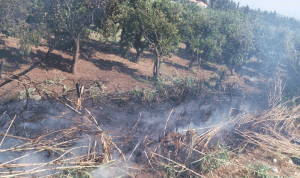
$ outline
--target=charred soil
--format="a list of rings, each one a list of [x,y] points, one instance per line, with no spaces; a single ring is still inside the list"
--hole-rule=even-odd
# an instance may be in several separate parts
[[[280,109],[267,111],[268,105],[268,79],[256,71],[250,62],[246,68],[242,68],[230,76],[226,66],[207,62],[203,67],[195,66],[189,68],[189,64],[193,59],[181,45],[178,54],[174,54],[169,58],[165,58],[161,70],[161,81],[152,80],[152,71],[153,63],[151,53],[147,50],[138,64],[120,56],[118,52],[118,45],[111,43],[100,43],[92,40],[85,42],[81,50],[80,59],[76,75],[71,74],[70,67],[72,56],[71,52],[55,50],[47,61],[20,78],[0,88],[0,129],[1,147],[0,164],[1,176],[60,176],[64,175],[77,176],[93,175],[95,177],[218,177],[236,177],[291,176],[297,177],[299,170],[289,158],[299,152],[293,151],[284,154],[281,147],[276,147],[262,138],[261,133],[275,137],[277,132],[288,138],[296,133],[291,134],[279,132],[280,129],[291,130],[292,126],[286,127],[284,120],[268,123],[276,130],[271,134],[271,127],[266,126],[264,132],[260,132],[256,126],[269,119],[275,120],[271,113],[276,113],[277,118],[297,116]],[[48,51],[45,41],[45,47],[33,48],[31,55],[26,58],[19,55],[17,41],[11,37],[7,39],[1,35],[0,58],[5,64],[1,83],[28,68]],[[85,86],[81,108],[77,109],[76,82]],[[253,64],[258,62],[253,60]]]

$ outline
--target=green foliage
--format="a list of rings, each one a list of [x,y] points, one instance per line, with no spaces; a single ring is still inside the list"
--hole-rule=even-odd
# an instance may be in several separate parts
[[[187,86],[191,88],[196,87],[197,86],[197,82],[196,81],[193,77],[189,77],[185,76],[184,79],[184,81],[186,85]]]
[[[181,21],[179,24],[179,31],[183,40],[190,48],[190,52],[194,53],[193,49],[203,50],[203,54],[200,56],[206,61],[211,61],[215,60],[224,61],[228,66],[232,67],[240,65],[247,61],[249,53],[253,47],[253,33],[252,31],[253,27],[251,19],[246,15],[238,11],[220,10],[204,9],[192,4],[183,4],[184,9],[181,15]]]
[[[235,2],[231,0],[211,0],[210,2],[211,8],[215,9],[228,10],[237,10],[238,8],[238,4]]]
[[[97,27],[97,29],[106,39],[112,37],[116,36],[116,35],[120,30],[120,23],[123,22],[119,19],[123,16],[121,14],[124,7],[123,3],[127,0],[106,0],[103,7],[104,10],[97,10],[94,15],[95,19],[94,18],[95,27]]]
[[[174,44],[178,44],[179,40],[178,31],[175,23],[178,16],[175,10],[175,5],[168,0],[166,1],[134,0],[124,2],[123,4],[121,14],[119,22],[122,30],[121,39],[121,50],[125,51],[132,47],[136,48],[137,54],[135,62],[139,62],[140,56],[146,48],[150,47],[153,51],[156,60],[154,68],[154,76],[158,75],[159,67],[159,61],[161,56],[166,55],[170,51],[174,49]]]
[[[225,32],[224,34],[226,37],[226,42],[224,46],[223,45],[223,50],[222,57],[226,64],[232,69],[233,67],[241,65],[249,59],[248,56],[253,47],[253,35],[252,30],[253,26],[251,20],[246,15],[239,12],[233,11],[223,11],[225,12],[221,12],[222,16],[223,28],[220,30]]]
[[[155,89],[151,90],[150,88],[150,90],[146,90],[145,89],[144,94],[147,99],[147,100],[152,101],[156,98],[158,94],[157,95],[157,90]]]
[[[97,10],[101,11],[101,7],[103,6],[106,1],[90,0],[72,0],[66,1],[54,0],[52,1],[46,1],[46,5],[44,7],[45,13],[46,11],[45,19],[48,29],[50,29],[51,33],[54,34],[55,38],[61,40],[60,44],[71,44],[72,46],[72,41],[75,49],[73,57],[72,67],[71,69],[73,74],[75,74],[78,62],[80,46],[80,42],[85,38],[88,38],[91,31],[87,29],[90,28],[93,23],[94,18],[93,13]],[[102,18],[102,16],[98,16],[98,18]]]
[[[85,169],[78,169],[74,168],[72,169],[68,169],[64,170],[64,172],[58,176],[61,178],[71,178],[69,177],[76,178],[93,178],[93,177],[90,172],[89,172]]]
[[[157,96],[158,98],[158,94],[156,89],[147,89],[141,88],[143,89],[136,88],[132,88],[134,89],[130,90],[129,94],[131,99],[141,99],[143,101],[152,101],[156,99]]]
[[[179,32],[184,43],[188,44],[189,52],[193,53],[193,49],[198,48],[196,49],[203,50],[203,54],[200,54],[202,58],[207,61],[216,58],[221,58],[222,52],[222,47],[225,43],[226,38],[221,33],[219,29],[221,25],[220,20],[219,14],[217,14],[217,11],[210,9],[204,9],[196,5],[192,4],[183,4],[184,9],[181,15],[181,20],[179,24]]]
[[[10,1],[0,1],[0,29],[6,36],[10,36],[15,37],[20,39],[20,53],[23,55],[29,55],[32,45],[39,46],[41,38],[47,38],[48,31],[44,25],[41,20],[43,13],[41,9],[43,5],[42,1],[30,0],[25,1],[21,0],[14,0]]]
[[[36,90],[35,88],[28,88],[30,89],[25,90],[27,89],[21,91],[16,95],[16,99],[22,100],[26,98],[27,97],[27,93],[29,98],[29,99],[33,99],[38,101],[39,99],[40,101],[41,97],[39,94],[34,94]]]
[[[165,177],[169,178],[173,178],[177,177],[178,174],[184,171],[180,171],[176,170],[178,169],[176,165],[172,165],[163,163],[160,163],[159,166],[159,168],[165,171],[166,173]]]
[[[274,176],[269,175],[268,172],[271,168],[262,164],[256,164],[252,166],[249,166],[250,170],[251,169],[256,171],[254,172],[253,173],[256,178],[273,178]]]
[[[229,0],[214,0],[210,1],[211,8],[202,8],[194,4],[183,1],[173,3],[169,0],[105,0],[101,1],[95,0],[70,0],[66,1],[54,0],[50,1],[44,0],[2,0],[0,4],[0,30],[7,36],[19,38],[20,54],[29,55],[33,45],[38,46],[42,38],[49,40],[53,36],[60,40],[59,47],[70,49],[71,45],[79,46],[79,40],[88,39],[90,32],[100,32],[103,37],[107,38],[112,36],[116,39],[117,35],[121,33],[121,38],[120,42],[122,51],[128,51],[132,46],[137,50],[137,57],[131,61],[138,62],[145,50],[149,47],[154,56],[155,64],[153,68],[154,77],[158,77],[161,64],[161,58],[170,52],[175,50],[180,39],[187,47],[192,54],[203,51],[200,55],[202,61],[225,63],[232,70],[236,67],[245,63],[253,56],[264,61],[264,72],[272,74],[278,64],[283,64],[290,77],[299,79],[300,63],[300,38],[299,32],[300,22],[294,19],[279,16],[274,12],[264,12],[243,8],[238,8],[237,4]]]
[[[29,55],[31,51],[31,46],[33,45],[38,46],[40,43],[42,36],[42,34],[36,31],[32,32],[31,32],[28,30],[24,30],[22,34],[20,34],[20,42],[19,40],[20,48],[20,53],[23,55]]]
[[[132,95],[132,97],[136,97],[140,98],[144,96],[143,95],[144,89],[134,88],[130,91],[130,95]]]
[[[99,92],[99,86],[95,85],[91,86],[87,89],[87,92],[91,98],[95,101],[100,101],[104,99],[104,97],[108,96],[107,95],[107,92],[104,90],[102,90],[106,87],[102,86],[101,85],[101,89]]]
[[[226,166],[230,158],[230,154],[228,150],[225,149],[227,148],[222,147],[221,148],[216,150],[216,151],[211,153],[204,156],[200,159],[196,161],[195,161],[191,164],[199,164],[200,162],[200,165],[199,165],[202,172],[206,173],[210,173],[214,170],[218,168],[223,165],[224,166]]]
[[[98,5],[97,2],[91,1],[81,0],[59,1],[56,0],[52,1],[47,1],[44,11],[48,14],[45,16],[47,24],[47,28],[51,29],[56,38],[61,38],[61,42],[65,42],[74,38],[79,34],[86,32],[86,27],[92,23],[90,16],[91,17],[93,11],[96,7]]]
[[[121,49],[123,53],[129,50],[130,47],[134,47],[137,51],[137,53],[142,52],[147,46],[148,48],[148,41],[147,43],[143,37],[145,32],[145,28],[147,21],[147,9],[151,9],[151,5],[152,4],[147,1],[140,0],[137,0],[133,1],[127,1],[127,2],[123,4],[119,23],[122,30],[121,35]]]
[[[183,9],[184,9],[180,15],[180,21],[178,24],[179,33],[181,36],[182,42],[186,43],[191,49],[192,49],[196,48],[199,44],[199,39],[201,39],[207,28],[209,22],[209,18],[206,14],[203,8],[199,7],[199,6],[189,3],[184,3],[183,5],[182,3]]]

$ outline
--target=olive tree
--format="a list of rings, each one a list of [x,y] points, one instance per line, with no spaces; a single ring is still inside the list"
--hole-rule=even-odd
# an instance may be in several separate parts
[[[149,46],[152,50],[154,54],[155,58],[155,60],[153,70],[153,74],[155,78],[159,75],[160,62],[160,58],[167,53],[173,49],[174,49],[174,45],[179,42],[178,28],[177,30],[176,25],[176,24],[172,23],[166,16],[163,11],[162,11],[158,8],[153,8],[152,12],[149,13],[148,20],[152,23],[148,23],[145,27],[143,27],[145,31],[145,39],[149,44]],[[163,2],[157,2],[157,4],[154,4],[154,7],[159,6],[163,6],[166,4],[158,4]]]
[[[46,6],[45,4],[46,20],[47,26],[55,36],[61,40],[71,39],[74,43],[75,53],[74,51],[72,67],[71,69],[73,74],[75,74],[77,69],[79,54],[80,47],[80,43],[82,36],[87,35],[88,31],[87,30],[89,26],[93,23],[95,10],[102,9],[105,5],[107,1],[101,0],[52,0],[47,2]]]
[[[169,0],[163,1],[139,0],[130,0],[125,2],[121,15],[120,22],[119,20],[122,31],[121,38],[121,47],[129,49],[131,47],[136,48],[137,54],[134,62],[138,62],[143,52],[146,48],[150,48],[154,55],[155,60],[153,70],[153,74],[155,78],[159,75],[160,61],[161,57],[167,53],[174,49],[174,45],[178,43],[179,39],[178,30],[176,25],[178,16],[177,12],[175,9],[176,4],[171,3]]]
[[[240,12],[236,11],[219,11],[222,19],[222,26],[220,30],[226,37],[226,42],[223,46],[222,58],[224,62],[228,65],[231,71],[231,74],[233,74],[233,69],[238,66],[242,65],[244,63],[249,60],[249,54],[251,50],[253,50],[254,45],[253,41],[254,37],[253,31],[254,27],[254,23],[244,14]]]
[[[44,4],[42,0],[37,1],[33,0],[4,0],[0,2],[0,28],[1,32],[7,36],[11,36],[19,39],[20,49],[20,53],[24,55],[29,55],[32,45],[39,45],[41,38],[47,38],[48,34],[48,31],[45,25],[43,24],[42,19],[44,14],[43,9]]]

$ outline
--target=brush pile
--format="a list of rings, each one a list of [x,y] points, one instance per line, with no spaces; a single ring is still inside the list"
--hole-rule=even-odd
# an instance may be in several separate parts
[[[188,130],[186,134],[170,133],[163,139],[158,149],[150,152],[150,159],[149,163],[153,170],[160,170],[164,172],[163,176],[184,177],[190,176],[207,177],[233,177],[237,176],[262,177],[269,177],[283,175],[293,176],[297,172],[292,172],[288,169],[297,170],[295,165],[300,165],[300,141],[300,132],[299,128],[300,124],[300,105],[296,105],[292,100],[267,110],[263,113],[252,115],[243,115],[227,122],[210,128],[200,128],[207,130],[201,134],[197,134],[197,130]],[[265,164],[276,164],[264,159],[276,158],[274,162],[280,161],[280,166],[283,170],[278,173],[278,169],[273,166],[265,166]],[[234,125],[234,129],[229,132],[225,131],[228,125]],[[254,160],[261,157],[261,160],[257,160],[250,163],[250,159]]]

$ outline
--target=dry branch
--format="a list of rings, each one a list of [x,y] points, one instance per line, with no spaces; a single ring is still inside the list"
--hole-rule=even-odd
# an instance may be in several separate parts
[[[3,142],[11,127],[16,118],[16,115],[15,115],[10,124],[3,138],[0,143],[0,148]]]

